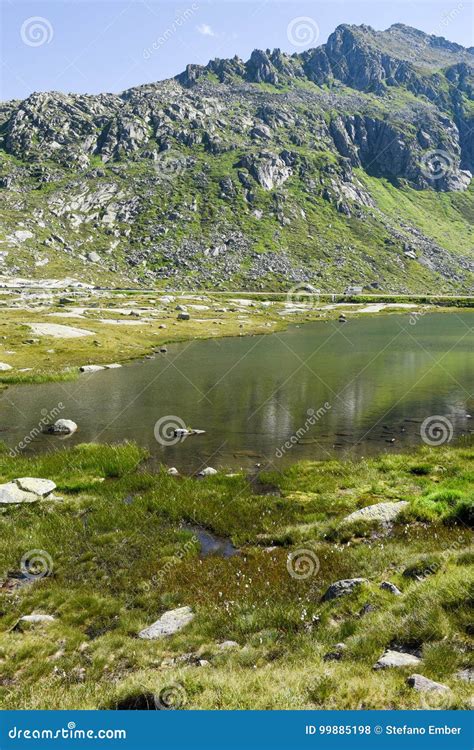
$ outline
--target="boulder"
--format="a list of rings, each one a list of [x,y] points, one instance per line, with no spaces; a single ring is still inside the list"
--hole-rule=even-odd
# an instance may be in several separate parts
[[[395,667],[400,667],[411,666],[419,664],[421,660],[412,654],[395,651],[388,649],[384,653],[379,659],[374,666],[374,669],[381,669]]]
[[[47,432],[51,434],[64,435],[70,435],[74,433],[78,428],[77,424],[71,420],[67,419],[59,419],[52,425],[47,428]]]
[[[187,312],[180,312],[177,317],[178,320],[186,320],[184,321],[190,320],[190,314]]]
[[[79,368],[82,373],[92,373],[100,371],[106,369],[105,366],[95,365],[86,365]]]
[[[352,513],[344,518],[344,522],[349,523],[361,520],[374,521],[378,521],[386,523],[394,521],[409,503],[406,501],[400,501],[398,502],[391,502],[381,503],[365,507]]]
[[[387,581],[383,581],[380,585],[380,588],[388,591],[394,595],[398,596],[402,595],[402,593],[395,584],[392,583]]]
[[[368,583],[367,579],[363,578],[355,578],[351,579],[344,579],[337,581],[330,585],[322,598],[322,601],[328,601],[351,593],[363,583]]]
[[[4,363],[0,362],[0,372],[4,372],[8,371],[12,369],[12,366],[6,363]]]
[[[172,635],[181,630],[193,620],[195,616],[189,606],[186,606],[165,612],[158,620],[148,627],[139,632],[138,637],[142,639],[152,640],[161,638]]]
[[[455,675],[456,678],[465,682],[470,682],[468,683],[474,682],[474,668],[470,667],[465,669],[458,671]]]
[[[218,644],[218,649],[221,651],[226,651],[231,650],[236,648],[240,648],[239,644],[235,641],[231,640],[227,640]]]
[[[56,488],[56,484],[50,480],[39,478],[24,477],[15,480],[20,490],[27,492],[32,493],[41,497],[45,497],[51,494]]]
[[[207,467],[200,471],[198,475],[203,477],[215,475],[219,472],[213,468],[211,467]]]
[[[104,366],[106,370],[113,369],[118,369],[122,367],[122,365],[117,363],[112,363]]]
[[[47,623],[55,621],[55,619],[53,616],[44,614],[32,614],[23,616],[19,619],[19,623],[23,622],[35,624],[38,623]]]
[[[420,692],[427,692],[431,691],[436,692],[449,692],[450,689],[446,686],[440,683],[431,680],[419,674],[414,674],[407,678],[407,684],[411,687]]]
[[[177,476],[179,475],[179,471],[174,467],[170,467],[169,469],[168,467],[167,473],[172,476]]]
[[[34,493],[22,490],[15,481],[14,481],[3,484],[0,485],[0,505],[5,504],[14,504],[35,502],[39,500],[40,496]]]

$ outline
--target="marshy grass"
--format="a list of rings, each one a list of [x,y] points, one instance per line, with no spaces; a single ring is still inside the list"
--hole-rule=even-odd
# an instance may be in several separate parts
[[[53,499],[0,510],[0,705],[4,708],[110,708],[131,694],[155,693],[178,682],[184,688],[185,708],[402,708],[439,707],[436,696],[423,697],[406,685],[406,677],[414,670],[451,687],[442,707],[468,708],[470,685],[456,678],[456,672],[469,666],[472,644],[470,618],[473,596],[471,530],[473,453],[471,444],[422,450],[409,455],[387,455],[356,462],[305,462],[261,477],[281,494],[257,495],[244,475],[201,479],[147,473],[145,452],[132,443],[118,445],[84,445],[27,459],[0,451],[0,480],[5,482],[19,476],[49,477],[58,484]],[[389,530],[376,524],[347,528],[342,519],[357,508],[387,500],[408,500],[409,508]],[[185,630],[164,641],[142,641],[135,635],[170,608],[191,605],[197,617]],[[182,529],[182,522],[194,523],[230,539],[241,551],[232,558],[201,557],[191,532]],[[423,658],[418,667],[375,671],[372,667],[386,648],[406,648]],[[48,575],[35,581],[21,580],[21,559],[30,550],[45,550],[53,563]],[[348,596],[323,603],[322,595],[334,580],[362,576],[368,581]],[[290,559],[308,549],[316,563],[310,576],[298,579],[289,574]],[[54,615],[53,623],[16,627],[20,616],[36,612]],[[341,660],[327,661],[323,658],[341,640],[347,645]],[[379,587],[384,579],[396,584],[402,593],[398,597]],[[221,652],[219,642],[235,639],[239,648]],[[182,654],[192,654],[192,659],[178,661]],[[209,666],[196,666],[202,658]]]

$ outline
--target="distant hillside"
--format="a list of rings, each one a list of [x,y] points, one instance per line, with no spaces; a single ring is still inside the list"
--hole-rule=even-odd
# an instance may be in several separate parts
[[[249,60],[217,59],[204,66],[190,65],[174,79],[133,88],[118,95],[67,95],[53,92],[32,94],[26,100],[0,103],[0,274],[37,278],[73,277],[91,283],[121,286],[135,284],[187,287],[282,289],[306,280],[324,291],[339,291],[351,283],[390,292],[472,292],[474,275],[474,190],[470,182],[474,167],[474,51],[397,23],[382,33],[366,26],[339,26],[323,46],[290,56],[278,50],[254,51]]]

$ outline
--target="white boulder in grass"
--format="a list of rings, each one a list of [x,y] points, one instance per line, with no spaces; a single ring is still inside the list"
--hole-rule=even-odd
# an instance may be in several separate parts
[[[24,491],[33,493],[41,497],[46,497],[52,493],[56,488],[56,484],[51,480],[39,478],[23,477],[15,480],[19,488]]]
[[[195,616],[190,607],[186,606],[165,612],[156,622],[139,632],[138,637],[142,639],[152,640],[170,636],[181,630],[191,622]]]
[[[79,426],[73,421],[68,419],[59,419],[52,425],[47,428],[47,432],[52,434],[63,435],[70,435],[76,432]]]
[[[394,521],[409,504],[407,501],[401,501],[397,502],[388,502],[371,505],[355,511],[343,519],[345,523],[350,523],[361,520],[388,522]]]
[[[374,669],[382,669],[396,667],[401,667],[417,665],[419,664],[421,660],[413,654],[395,651],[388,649],[384,653],[378,660],[374,666]]]

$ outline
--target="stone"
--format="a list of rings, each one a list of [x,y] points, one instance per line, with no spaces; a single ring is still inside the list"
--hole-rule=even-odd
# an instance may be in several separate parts
[[[449,692],[450,690],[448,687],[440,683],[431,680],[419,674],[413,674],[407,678],[407,684],[411,687],[420,692]]]
[[[176,467],[169,467],[167,471],[168,475],[174,476],[178,476],[179,474],[179,472]]]
[[[417,657],[408,653],[395,651],[388,649],[384,653],[378,660],[374,666],[374,669],[381,669],[395,667],[413,666],[419,664],[421,660]]]
[[[91,253],[90,251],[87,255],[88,260],[95,263],[99,263],[101,261],[101,257],[100,256],[97,252],[93,251]]]
[[[177,317],[178,320],[183,320],[185,321],[190,320],[190,314],[187,312],[180,312]]]
[[[461,680],[465,682],[470,682],[468,683],[474,682],[474,668],[470,667],[459,671],[455,674],[456,679]]]
[[[386,523],[394,521],[409,504],[407,501],[401,501],[399,502],[391,502],[381,503],[365,507],[352,513],[343,519],[343,522],[350,523],[361,520],[374,521],[378,521]]]
[[[38,623],[49,623],[55,621],[54,616],[43,614],[36,614],[32,613],[34,614],[22,616],[19,620],[19,623],[24,622],[35,624]]]
[[[118,363],[112,363],[104,366],[107,370],[113,369],[117,369],[122,368],[122,365]]]
[[[56,488],[56,484],[50,480],[39,478],[24,477],[15,480],[20,490],[32,493],[41,497],[45,497],[51,494]]]
[[[393,595],[398,596],[402,595],[402,593],[395,584],[392,583],[387,581],[383,581],[380,585],[380,589],[386,590],[393,594]]]
[[[227,640],[218,644],[218,649],[221,651],[226,651],[231,650],[236,648],[240,648],[239,644],[235,641],[231,640]]]
[[[330,585],[322,598],[322,601],[329,601],[351,593],[362,584],[369,582],[364,578],[354,578],[352,579],[344,579],[337,581]]]
[[[95,365],[86,365],[79,368],[82,373],[92,373],[100,371],[105,369],[105,366]]]
[[[77,431],[78,427],[74,421],[67,419],[59,419],[52,425],[47,428],[47,432],[51,434],[66,435],[70,435]]]
[[[17,484],[15,480],[4,484],[0,484],[0,505],[5,504],[10,504],[29,503],[38,501],[41,497],[34,493],[22,490]]]
[[[152,640],[170,636],[186,627],[195,617],[190,606],[186,606],[165,612],[158,620],[148,627],[139,632],[138,637],[142,639]]]
[[[219,472],[213,468],[211,467],[207,467],[200,471],[198,475],[201,476],[205,476],[203,477],[215,475]]]
[[[12,366],[6,363],[4,363],[0,362],[0,372],[4,372],[12,370]]]
[[[343,653],[347,648],[346,644],[341,642],[342,643],[337,643],[334,647],[333,651],[328,652],[323,656],[324,661],[330,661],[334,660],[337,661],[342,659]]]

